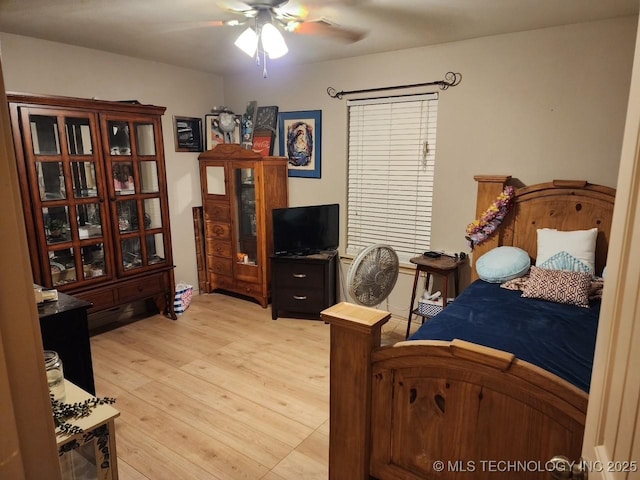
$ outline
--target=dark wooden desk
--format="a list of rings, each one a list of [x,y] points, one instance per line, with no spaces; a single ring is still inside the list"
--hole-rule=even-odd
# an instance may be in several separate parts
[[[424,321],[425,316],[414,310],[414,305],[418,280],[421,272],[426,272],[425,285],[425,290],[429,288],[429,284],[431,275],[437,275],[442,277],[443,283],[442,288],[443,308],[447,306],[449,276],[453,274],[454,280],[454,297],[458,295],[459,287],[459,267],[465,260],[443,255],[439,257],[434,258],[423,256],[418,256],[410,259],[410,262],[416,265],[413,287],[409,312],[406,335],[405,339],[409,337],[410,330],[413,314],[422,316]]]
[[[63,372],[65,378],[95,396],[95,389],[89,336],[87,310],[93,305],[83,300],[58,292],[58,301],[39,304],[38,309],[43,346],[45,350],[53,350],[57,352],[63,364]]]

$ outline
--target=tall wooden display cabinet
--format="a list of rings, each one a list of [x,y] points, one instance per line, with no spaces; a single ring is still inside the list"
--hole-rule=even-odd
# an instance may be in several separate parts
[[[273,252],[272,209],[288,207],[288,182],[287,159],[283,157],[265,157],[234,144],[221,144],[199,155],[204,217],[206,287],[208,292],[218,289],[225,290],[254,298],[266,309],[270,294],[270,256]]]
[[[153,299],[161,311],[175,319],[173,308],[174,280],[161,120],[165,108],[129,102],[112,102],[71,98],[9,94],[8,98],[34,281],[41,285],[54,288],[92,303],[91,313],[141,299]]]

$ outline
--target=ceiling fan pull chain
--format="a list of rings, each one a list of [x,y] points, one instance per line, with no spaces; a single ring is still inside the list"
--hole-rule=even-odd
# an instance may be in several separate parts
[[[263,78],[266,79],[267,77],[267,55],[266,51],[263,51]]]

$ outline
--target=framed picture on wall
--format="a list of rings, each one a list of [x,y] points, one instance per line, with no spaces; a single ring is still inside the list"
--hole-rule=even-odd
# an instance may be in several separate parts
[[[176,152],[198,152],[202,151],[202,122],[201,118],[174,116],[174,130],[175,148]]]
[[[217,145],[221,143],[241,143],[241,133],[242,115],[235,115],[231,113],[223,112],[224,113],[206,115],[204,128],[205,134],[205,146],[206,150],[212,149]]]
[[[205,142],[205,149],[210,150],[220,143],[224,143],[224,136],[223,132],[219,128],[219,121],[217,113],[216,115],[206,115],[205,118],[204,130]]]
[[[320,109],[310,111],[282,112],[278,114],[279,132],[279,144],[280,154],[288,158],[288,176],[294,177],[321,178],[321,141],[322,117]]]

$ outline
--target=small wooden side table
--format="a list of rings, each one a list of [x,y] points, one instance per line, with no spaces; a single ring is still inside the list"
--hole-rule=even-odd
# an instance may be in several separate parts
[[[415,274],[407,324],[407,329],[405,339],[409,337],[410,330],[413,314],[422,316],[424,322],[425,316],[419,313],[417,309],[414,309],[414,305],[418,280],[421,272],[426,272],[425,285],[425,289],[428,289],[431,275],[437,275],[442,277],[443,281],[442,290],[443,308],[447,306],[449,276],[453,274],[454,280],[454,297],[458,295],[459,287],[459,267],[465,260],[444,255],[436,258],[433,258],[422,255],[410,259],[410,262],[416,265]]]
[[[60,465],[63,479],[73,479],[96,478],[100,480],[118,480],[117,457],[114,419],[119,416],[119,411],[109,405],[97,405],[88,416],[71,420],[70,423],[83,429],[83,432],[73,435],[65,435],[57,432],[57,443],[60,461]],[[69,404],[80,403],[93,396],[67,380],[65,380],[65,397],[63,401]]]

